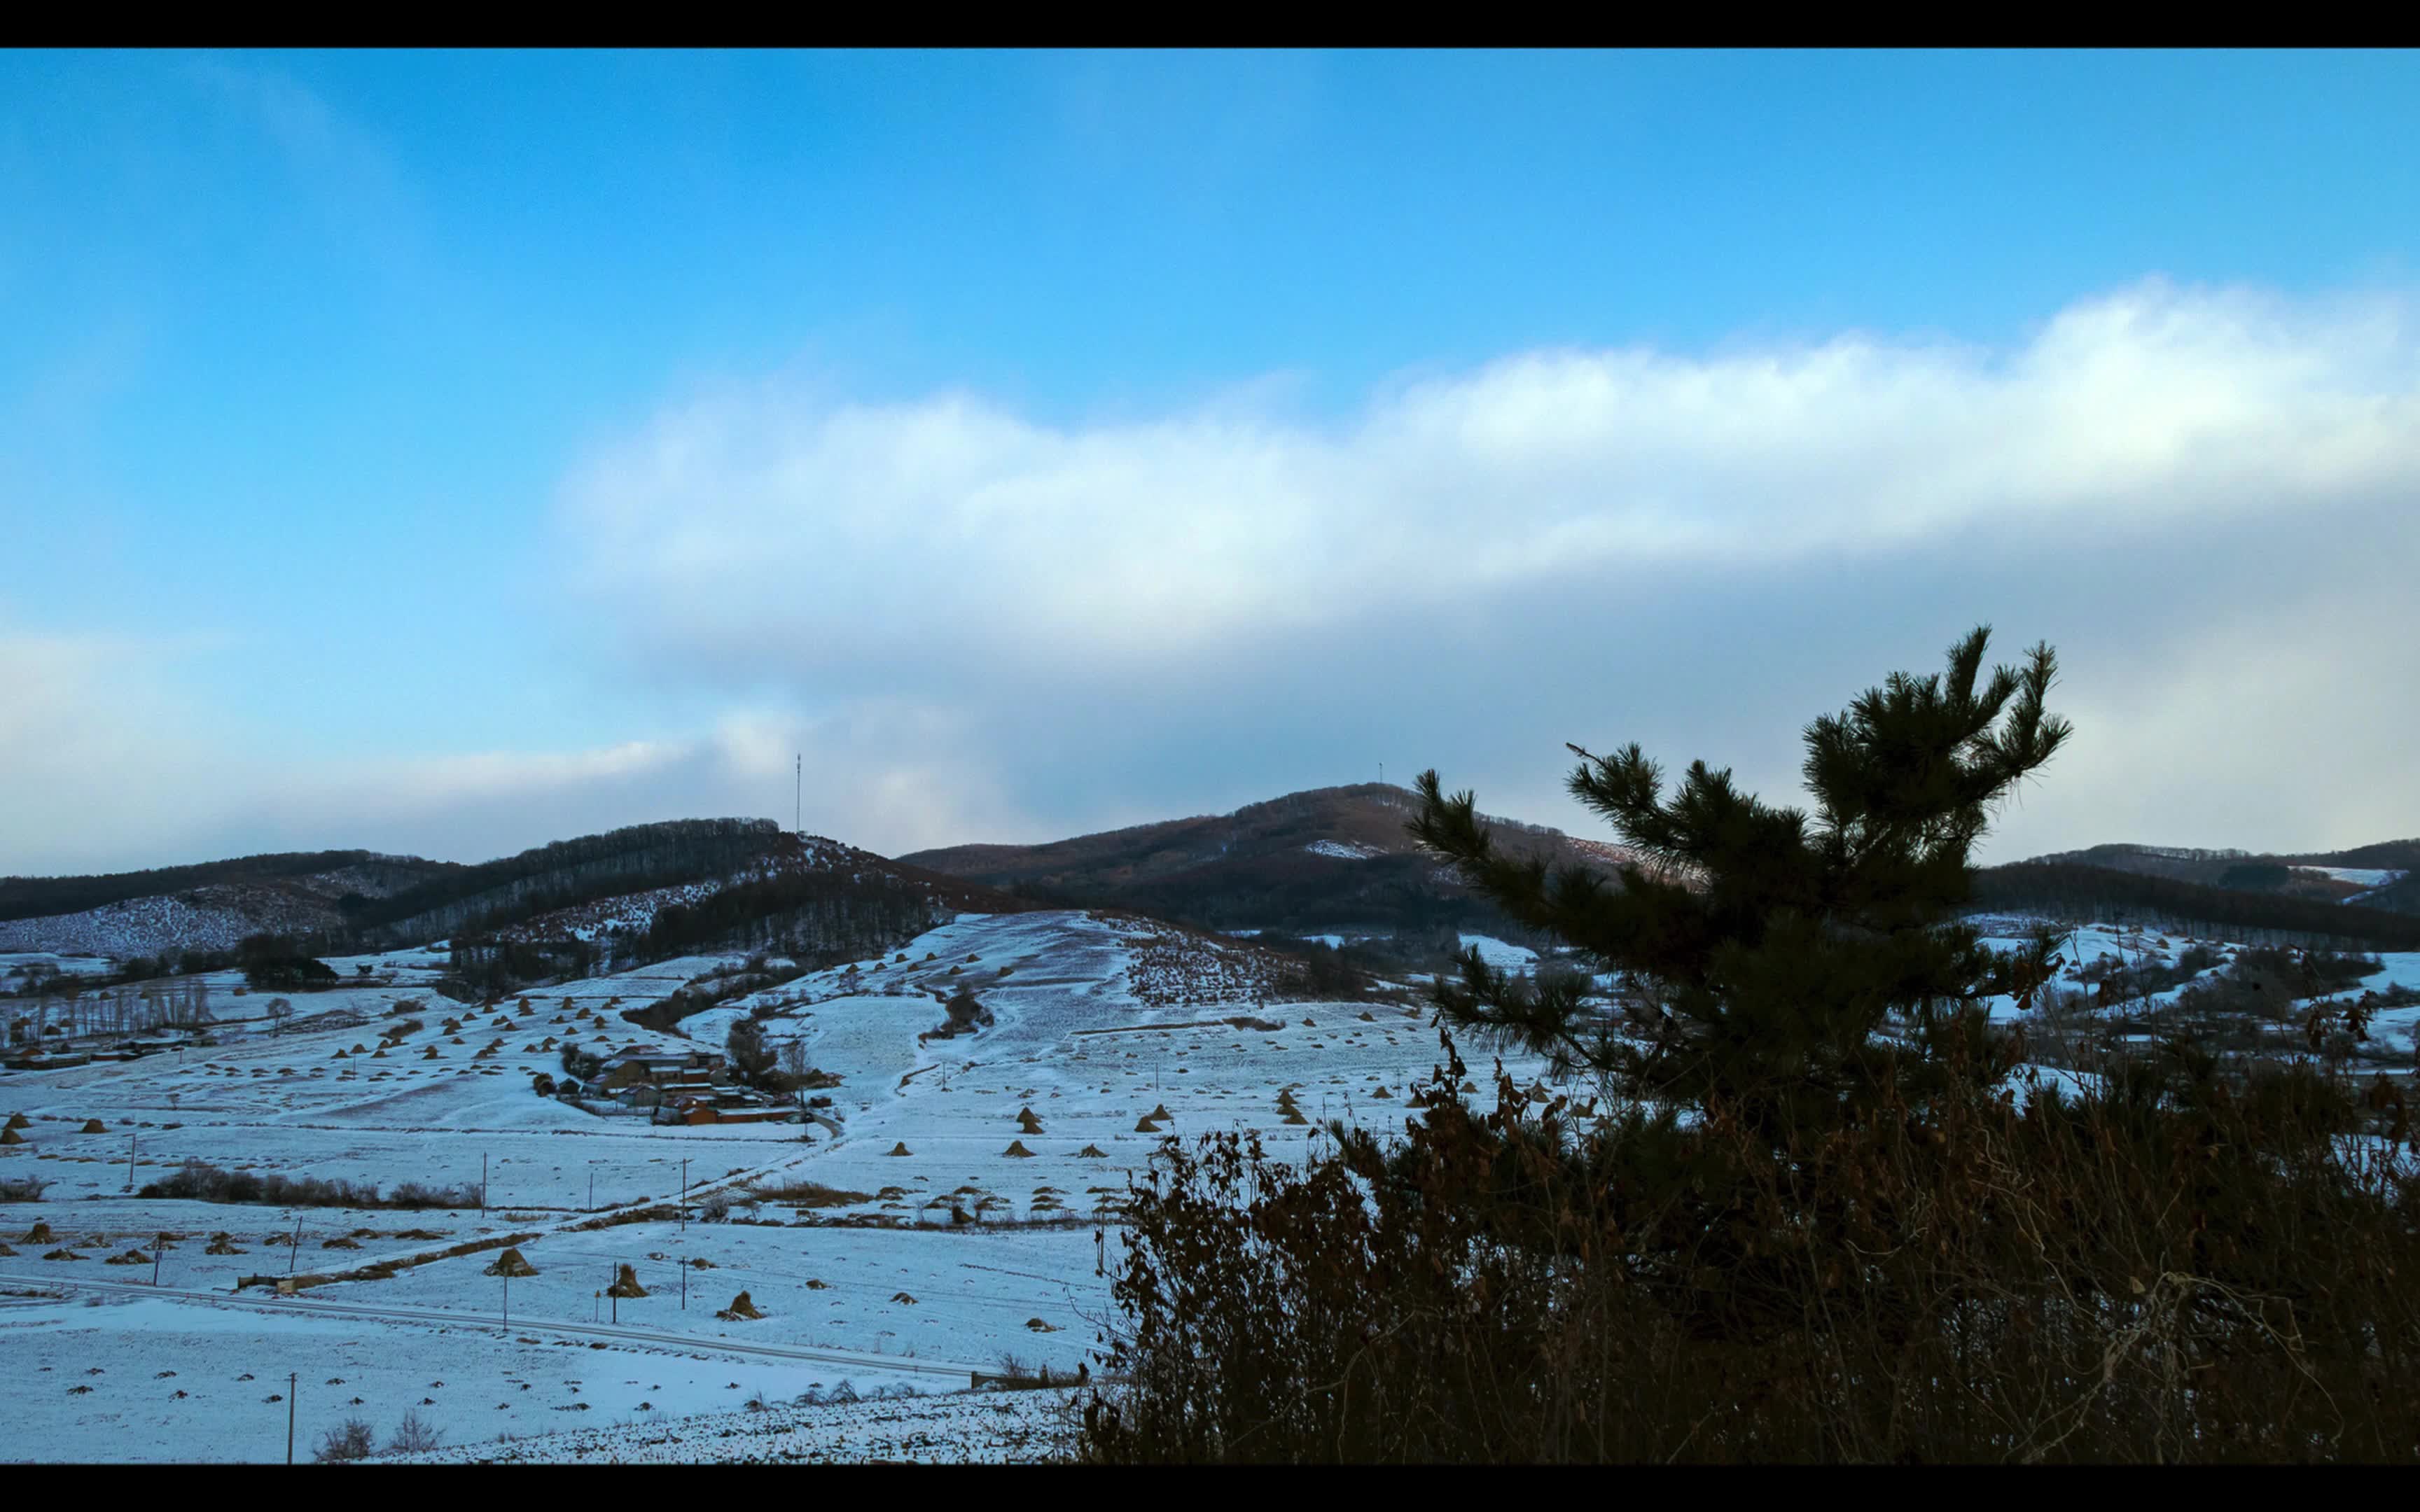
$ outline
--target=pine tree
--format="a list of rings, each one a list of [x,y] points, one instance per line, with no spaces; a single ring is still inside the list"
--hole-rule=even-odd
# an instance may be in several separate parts
[[[1995,809],[2069,738],[2069,722],[2044,711],[2056,660],[2046,643],[1977,687],[1990,632],[1984,625],[1951,647],[1946,675],[1898,674],[1805,730],[1805,777],[1817,811],[1769,806],[1698,761],[1668,798],[1661,768],[1635,744],[1606,757],[1570,747],[1583,761],[1567,784],[1579,801],[1610,822],[1643,862],[1621,865],[1617,885],[1598,872],[1500,853],[1477,817],[1471,792],[1444,796],[1435,771],[1422,773],[1413,836],[1457,865],[1469,886],[1517,921],[1575,946],[1626,984],[1612,1006],[1581,976],[1523,980],[1490,968],[1474,949],[1462,956],[1460,982],[1440,981],[1436,999],[1449,1023],[1597,1073],[1627,1096],[1723,1115],[1774,1141],[1838,1126],[1893,1098],[1914,1106],[1957,1060],[1986,1075],[2005,1069],[2006,1046],[1986,1033],[1981,1000],[1999,994],[2029,995],[2056,964],[2047,932],[2014,955],[1992,951],[1955,915],[1970,889],[1970,854]]]

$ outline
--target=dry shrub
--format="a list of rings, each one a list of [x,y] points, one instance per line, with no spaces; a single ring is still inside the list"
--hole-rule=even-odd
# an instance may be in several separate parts
[[[476,1185],[437,1189],[415,1182],[404,1182],[383,1197],[377,1183],[358,1183],[345,1180],[283,1176],[221,1168],[196,1159],[188,1159],[174,1173],[142,1186],[137,1196],[154,1199],[193,1200],[233,1204],[365,1209],[473,1208],[477,1202]]]
[[[874,1200],[872,1195],[803,1180],[790,1180],[777,1182],[759,1182],[749,1189],[750,1197],[759,1201],[779,1202],[806,1207],[847,1206]],[[892,1154],[906,1154],[905,1147],[894,1147]]]
[[[369,1423],[355,1416],[348,1419],[337,1427],[323,1430],[314,1457],[318,1462],[340,1462],[365,1459],[372,1454],[374,1447],[374,1434]]]
[[[2088,1099],[2009,1098],[1986,1078],[1952,1074],[1924,1100],[1900,1095],[1824,1130],[1750,1132],[1720,1107],[1693,1126],[1635,1111],[1577,1125],[1561,1098],[1533,1105],[1499,1071],[1497,1110],[1481,1116],[1439,1094],[1393,1148],[1341,1127],[1335,1154],[1303,1168],[1268,1159],[1253,1137],[1221,1134],[1165,1148],[1135,1193],[1109,1364],[1128,1381],[1088,1405],[1082,1448],[1092,1459],[1144,1461],[2237,1461],[2420,1458],[2420,1202],[2409,1164],[2379,1157],[2349,1083],[2321,1065],[2223,1060],[2186,1041],[2113,1062]],[[1428,1089],[1442,1095],[1461,1075],[1459,1059]]]
[[[390,1438],[386,1452],[396,1454],[428,1452],[440,1447],[443,1432],[422,1419],[415,1410],[408,1411]]]

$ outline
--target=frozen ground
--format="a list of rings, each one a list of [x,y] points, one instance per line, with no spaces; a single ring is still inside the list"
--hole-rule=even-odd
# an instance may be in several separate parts
[[[666,1421],[645,1419],[395,1458],[391,1462],[605,1464],[822,1462],[1029,1463],[1063,1459],[1072,1449],[1078,1421],[1075,1391],[984,1392],[840,1404],[778,1406]]]

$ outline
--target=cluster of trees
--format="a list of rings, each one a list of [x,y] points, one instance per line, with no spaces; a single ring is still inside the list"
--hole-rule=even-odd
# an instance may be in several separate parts
[[[450,943],[448,985],[464,1000],[482,1001],[537,984],[574,980],[592,975],[607,955],[595,943],[577,939],[529,942],[459,935]]]
[[[807,964],[824,964],[880,953],[940,922],[949,913],[923,883],[879,872],[791,871],[726,887],[695,903],[661,908],[637,949],[639,960],[658,960],[707,949],[775,951]]]
[[[139,1034],[163,1028],[197,1028],[212,1021],[208,983],[197,977],[135,984],[115,981],[95,988],[89,980],[62,977],[48,980],[54,991],[33,995],[29,1008],[21,1008],[9,1015],[8,1037],[12,1043],[39,1042],[59,1033],[70,1036]]]

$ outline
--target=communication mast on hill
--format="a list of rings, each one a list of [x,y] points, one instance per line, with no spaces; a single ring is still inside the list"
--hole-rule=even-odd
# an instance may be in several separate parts
[[[802,752],[796,755],[794,772],[794,830],[802,833]]]

